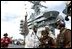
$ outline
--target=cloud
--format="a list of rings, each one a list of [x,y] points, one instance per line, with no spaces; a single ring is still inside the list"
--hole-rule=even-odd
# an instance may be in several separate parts
[[[47,7],[48,7],[47,11],[54,10],[61,12],[65,7],[65,1],[46,1],[46,3],[43,3],[41,4]]]
[[[23,38],[23,36],[18,33],[20,33],[19,28],[20,30],[19,26],[20,28],[20,20],[23,19],[24,19],[25,12],[26,12],[24,8],[26,8],[24,6],[24,2],[21,2],[17,1],[19,2],[15,1],[16,2],[12,1],[5,1],[3,2],[2,0],[1,5],[1,37],[3,37],[3,34],[7,32],[9,35],[9,36],[13,36],[15,38]],[[5,2],[6,2],[6,3],[5,4]],[[18,37],[19,36],[21,37]]]
[[[12,35],[14,37],[12,38],[19,39],[17,38],[22,38],[23,40],[23,36],[21,35],[19,29],[20,31],[20,20],[23,19],[23,21],[25,17],[24,17],[26,13],[24,12],[26,12],[25,8],[26,6],[24,6],[25,2],[27,4],[27,8],[28,8],[27,11],[28,11],[30,7],[30,3],[26,1],[1,1],[1,37],[3,37],[3,34],[7,32],[11,38]],[[29,17],[28,16],[28,18],[29,18]]]
[[[21,38],[23,39],[23,36],[18,33],[20,33],[19,29],[20,30],[19,26],[20,28],[20,21],[16,21],[20,19],[15,19],[17,20],[7,22],[3,21],[1,23],[1,35],[3,35],[3,34],[7,32],[11,38],[12,35],[14,39],[15,38]],[[3,37],[4,36],[2,36],[2,37]],[[21,37],[19,37],[19,36],[20,36]]]
[[[59,6],[63,3],[65,2],[63,1],[46,1],[46,3],[41,2],[43,3],[40,4],[47,6],[49,8],[51,8]]]

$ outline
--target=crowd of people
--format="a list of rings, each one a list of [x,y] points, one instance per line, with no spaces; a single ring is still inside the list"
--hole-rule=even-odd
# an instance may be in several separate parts
[[[41,37],[38,37],[37,32],[38,27],[35,25],[33,27],[33,32],[27,35],[25,43],[25,48],[71,48],[71,30],[70,29],[66,29],[65,27],[65,23],[61,20],[57,20],[56,24],[55,22],[56,28],[60,30],[60,32],[57,37],[55,42],[55,38],[54,40],[53,37],[48,36],[50,35],[50,31],[49,27],[45,27],[45,30],[42,30],[41,33]],[[7,48],[8,46],[12,41],[8,36],[7,38],[8,34],[6,33],[5,33],[3,38],[1,40],[1,47],[3,48]]]
[[[41,31],[41,37],[40,37],[36,34],[40,33],[38,31],[38,26],[36,25],[35,24],[32,28],[32,32],[29,32],[27,36],[26,35],[25,48],[71,48],[71,30],[66,28],[65,27],[65,22],[59,19],[58,19],[55,24],[56,27],[55,28],[60,30],[60,32],[55,40],[54,38],[50,36],[50,31],[51,31],[49,27],[48,26],[43,28],[45,28],[45,29]],[[3,38],[1,40],[1,48],[7,48],[8,47],[11,42],[12,44],[12,40],[8,37],[7,38],[8,34],[6,33],[5,33]],[[27,16],[25,19],[26,21]]]
[[[36,34],[40,33],[38,31],[38,26],[36,25],[34,25],[32,29],[32,34],[31,32],[27,34],[29,35],[26,36],[25,47],[26,48],[71,48],[71,30],[66,28],[65,27],[65,22],[59,19],[57,19],[57,22],[55,24],[56,27],[55,28],[60,30],[60,32],[55,40],[54,38],[50,36],[50,31],[51,31],[49,27],[48,26],[43,28],[45,28],[45,29],[41,31],[41,37],[40,37]],[[1,40],[1,47],[3,48],[7,48],[10,43],[12,43],[12,41],[8,36],[7,38],[8,34],[6,33],[5,33],[3,38]]]
[[[30,35],[30,33],[27,38],[31,36],[32,36],[31,38],[27,39],[29,43],[26,42],[26,44],[25,48],[71,48],[71,30],[66,28],[65,27],[65,23],[63,21],[59,20],[57,20],[56,24],[55,22],[56,28],[60,30],[60,32],[57,37],[56,40],[49,36],[50,35],[50,31],[49,27],[45,27],[45,30],[42,30],[41,33],[41,37],[38,37],[37,34],[37,28],[38,30],[37,26],[34,25],[33,27],[33,31],[32,34],[34,35]],[[39,40],[37,40],[33,38],[32,37],[35,37],[36,35],[36,38]],[[31,40],[33,39],[34,41]],[[33,43],[33,44],[32,45],[32,43]]]
[[[32,34],[31,32],[27,34],[29,35],[26,36],[25,47],[26,48],[71,48],[71,30],[66,28],[65,27],[65,22],[59,19],[58,19],[56,23],[55,22],[56,28],[57,29],[61,30],[60,31],[60,32],[55,40],[53,37],[50,37],[50,31],[51,31],[49,27],[48,26],[43,28],[45,28],[45,29],[41,31],[41,37],[37,37],[39,36],[36,34],[40,33],[36,31],[38,31],[38,26],[34,25],[32,29]],[[7,48],[8,47],[11,42],[12,44],[12,40],[8,37],[7,38],[8,34],[6,33],[5,33],[3,38],[1,40],[1,48]]]

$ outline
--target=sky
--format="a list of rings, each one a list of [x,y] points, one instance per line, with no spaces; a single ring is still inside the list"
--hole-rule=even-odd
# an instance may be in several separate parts
[[[34,11],[31,9],[30,9],[33,5],[33,4],[27,1],[1,1],[1,36],[2,38],[4,33],[8,33],[9,35],[9,37],[13,37],[15,39],[19,39],[19,38],[23,39],[23,36],[21,35],[19,29],[20,31],[20,20],[23,19],[24,21],[24,17],[26,13],[27,10],[28,14],[29,15]],[[42,11],[49,10],[47,11],[54,10],[58,11],[61,13],[59,14],[63,16],[64,19],[65,17],[65,16],[62,12],[65,7],[65,2],[63,1],[47,1],[45,2],[41,2],[41,4],[49,8],[47,9],[41,8]],[[70,29],[71,29],[71,17],[69,17],[70,20],[69,21],[65,21],[66,23],[66,27]],[[25,6],[27,9],[25,11]],[[29,19],[29,16],[28,17],[27,19]],[[26,6],[25,5],[26,3]]]

